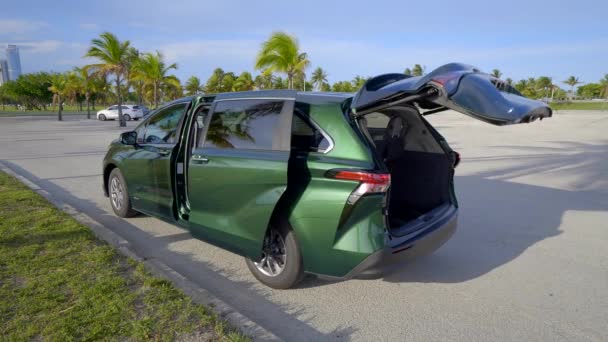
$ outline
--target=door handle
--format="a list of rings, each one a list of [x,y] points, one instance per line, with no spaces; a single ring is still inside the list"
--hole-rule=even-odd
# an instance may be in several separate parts
[[[193,163],[200,164],[205,164],[209,162],[209,160],[207,157],[200,155],[193,155],[191,160],[192,160]]]

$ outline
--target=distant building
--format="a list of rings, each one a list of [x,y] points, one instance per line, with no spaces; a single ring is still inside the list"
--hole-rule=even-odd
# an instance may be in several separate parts
[[[14,45],[8,45],[6,51],[7,58],[8,62],[8,75],[10,80],[16,80],[21,74],[21,65],[18,46]]]
[[[1,85],[9,81],[8,66],[8,64],[6,60],[2,59],[0,59],[0,85]]]

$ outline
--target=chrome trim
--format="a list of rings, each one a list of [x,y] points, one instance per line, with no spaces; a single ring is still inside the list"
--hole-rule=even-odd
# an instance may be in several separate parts
[[[231,101],[256,100],[279,100],[284,101],[289,100],[296,101],[295,97],[243,97],[241,98],[235,98],[217,99],[213,101],[216,102],[227,101]]]
[[[308,120],[311,125],[315,128],[320,131],[324,138],[328,140],[329,144],[328,148],[321,150],[314,151],[314,152],[326,154],[330,152],[334,148],[335,144],[334,141],[330,135],[324,130],[320,127],[320,125],[310,118],[307,118],[303,120]]]

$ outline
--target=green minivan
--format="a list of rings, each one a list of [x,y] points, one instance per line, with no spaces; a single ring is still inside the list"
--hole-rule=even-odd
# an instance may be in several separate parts
[[[509,85],[468,65],[454,63],[443,66],[424,76],[413,77],[402,74],[386,74],[371,78],[356,94],[303,92],[288,90],[254,91],[188,97],[169,103],[152,113],[132,131],[124,133],[111,144],[103,162],[103,189],[115,213],[121,217],[130,217],[140,212],[167,221],[190,231],[192,235],[245,257],[247,266],[259,281],[272,288],[291,288],[307,273],[346,279],[363,274],[378,274],[386,264],[434,251],[450,238],[456,229],[458,206],[453,186],[454,170],[461,158],[424,116],[451,109],[495,125],[525,123],[552,116],[551,110],[545,103],[525,98]]]

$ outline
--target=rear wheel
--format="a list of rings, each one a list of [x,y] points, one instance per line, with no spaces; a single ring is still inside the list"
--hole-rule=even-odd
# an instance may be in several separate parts
[[[98,117],[99,120],[102,121],[106,121],[107,119],[105,115],[104,114],[100,114]]]
[[[286,289],[292,287],[302,280],[304,273],[301,252],[293,231],[289,226],[285,225],[281,227],[270,227],[264,240],[260,259],[257,262],[247,258],[246,262],[249,269],[260,282],[272,288],[279,289]]]
[[[129,114],[124,114],[123,117],[125,121],[131,121],[131,118]]]
[[[138,213],[132,209],[130,200],[125,179],[121,172],[118,168],[114,168],[110,174],[108,181],[108,191],[112,208],[116,215],[123,218],[135,216]]]

